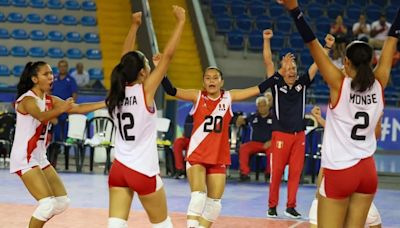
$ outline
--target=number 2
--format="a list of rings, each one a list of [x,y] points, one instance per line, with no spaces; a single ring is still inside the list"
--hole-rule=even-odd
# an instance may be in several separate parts
[[[364,119],[364,123],[362,124],[358,124],[353,127],[351,133],[351,138],[355,140],[365,140],[366,138],[366,136],[362,135],[357,135],[357,130],[360,129],[366,129],[369,125],[369,117],[368,113],[364,112],[357,112],[355,115],[355,119],[363,118]]]
[[[220,116],[214,116],[216,117],[210,116],[206,116],[203,130],[205,132],[213,132],[220,133],[222,130],[223,118]]]

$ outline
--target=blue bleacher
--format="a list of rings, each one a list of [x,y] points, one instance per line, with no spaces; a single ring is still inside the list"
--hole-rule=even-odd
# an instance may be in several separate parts
[[[101,51],[97,49],[88,49],[86,52],[86,58],[94,60],[100,60],[102,57]]]
[[[78,20],[76,19],[77,18],[71,15],[65,15],[64,17],[63,15],[61,22],[63,23],[61,24],[68,25],[76,25],[78,24]]]
[[[272,22],[270,18],[271,17],[265,16],[261,16],[257,17],[255,21],[255,25],[256,29],[261,30],[269,29],[272,28]]]
[[[104,78],[103,74],[103,70],[99,68],[92,68],[88,70],[89,76],[90,76],[90,80],[103,80]]]
[[[9,37],[9,33],[8,30],[4,28],[0,28],[0,39],[9,39],[10,35]]]
[[[90,43],[99,43],[100,41],[99,35],[96,33],[89,32],[85,34],[83,38],[85,42]]]
[[[81,50],[77,48],[71,48],[66,51],[66,57],[72,59],[79,59],[83,58],[83,55]]]
[[[348,19],[353,20],[358,20],[360,15],[362,12],[362,8],[360,6],[353,4],[346,7],[346,14]]]
[[[292,20],[287,19],[286,17],[284,17],[277,19],[277,21],[275,23],[275,30],[273,31],[279,31],[285,34],[287,34],[291,33]]]
[[[10,6],[11,4],[10,0],[0,0],[0,6]]]
[[[81,4],[83,10],[88,11],[96,11],[96,3],[93,1],[86,1],[82,2],[82,6]]]
[[[0,76],[9,76],[11,72],[10,71],[7,65],[1,64],[0,65]]]
[[[24,66],[22,65],[15,65],[12,70],[12,74],[17,77],[20,77],[22,75],[24,68]]]
[[[8,50],[6,46],[2,45],[0,45],[0,56],[8,56]]]
[[[65,37],[67,38],[65,39],[69,42],[81,42],[81,37],[80,33],[76,32],[68,32]]]
[[[319,18],[317,22],[316,20],[315,28],[316,26],[316,31],[321,32],[325,34],[329,33],[331,25],[331,20],[329,18],[321,17],[323,18]]]
[[[15,57],[27,57],[27,52],[25,48],[21,46],[15,46],[11,48],[10,54]]]
[[[216,1],[212,1],[210,6],[211,8],[211,13],[216,19],[218,15],[223,14],[228,14],[228,9],[226,4],[224,3],[217,3]]]
[[[16,7],[19,7],[24,8],[28,7],[28,4],[26,0],[12,0],[12,5]]]
[[[27,32],[23,29],[14,29],[11,33],[11,37],[14,39],[21,40],[25,40],[29,39],[29,36]]]
[[[258,5],[249,5],[248,9],[251,16],[254,17],[260,16],[265,14],[266,12],[266,8],[262,7],[261,7]]]
[[[395,7],[387,7],[386,9],[386,13],[385,11],[387,21],[391,21],[390,22],[394,20],[395,16],[396,16],[397,10]],[[400,5],[400,2],[399,3]]]
[[[243,33],[239,30],[234,30],[228,33],[227,34],[227,42],[226,44],[228,49],[233,50],[243,50],[244,48],[244,38]]]
[[[247,8],[246,7],[245,5],[231,5],[231,15],[233,16],[237,16],[241,15],[245,13]]]
[[[236,20],[236,26],[238,30],[239,28],[242,32],[246,33],[249,33],[252,29],[252,25],[253,21],[251,19],[244,17],[238,17]]]
[[[268,8],[269,12],[269,15],[272,17],[276,17],[286,14],[284,7],[280,6],[282,5],[277,5],[275,4],[273,5]]]
[[[276,51],[280,49],[284,46],[284,36],[282,35],[277,35],[275,32],[275,34],[271,40],[271,47],[272,51]]]
[[[57,16],[53,14],[48,14],[44,16],[43,21],[45,24],[52,25],[58,25],[60,22]]]
[[[215,21],[216,32],[220,34],[224,34],[232,30],[232,19],[230,18],[216,18]]]
[[[333,3],[331,3],[331,4],[327,6],[327,15],[329,18],[336,19],[337,16],[339,15],[343,15],[344,9],[341,5]]]
[[[52,30],[53,31],[49,31],[48,35],[48,39],[51,41],[61,42],[64,41],[64,36],[60,31]]]
[[[260,32],[255,32],[250,34],[249,33],[248,40],[248,50],[256,52],[261,52],[263,49],[263,37]]]
[[[292,35],[290,38],[290,44],[291,48],[298,50],[301,50],[305,48],[303,39],[298,35]]]
[[[97,21],[95,17],[89,16],[84,16],[80,19],[82,20],[80,21],[83,26],[95,26],[97,25]]]
[[[46,53],[44,49],[40,47],[31,47],[29,50],[29,56],[34,57],[36,57],[41,58],[46,56]]]
[[[47,56],[49,56],[51,58],[62,58],[64,57],[64,53],[60,48],[54,47],[50,47],[52,48],[49,48],[47,52]]]
[[[43,9],[41,8],[46,8],[47,5],[46,4],[43,0],[31,0],[30,2],[30,6],[33,8],[38,8]]]
[[[64,6],[66,9],[71,10],[80,10],[80,6],[79,2],[78,2],[74,0],[67,0],[66,2],[65,0]]]
[[[320,7],[315,6],[311,7],[307,7],[307,13],[309,17],[314,18],[318,18],[324,15],[322,14],[324,13],[322,8]]]
[[[0,22],[2,22],[6,21],[6,17],[4,13],[0,12]]]
[[[26,22],[30,23],[31,24],[40,24],[42,21],[41,17],[39,17],[41,16],[35,13],[31,13],[27,15],[26,18]]]
[[[368,22],[369,21],[373,21],[378,20],[380,16],[382,13],[379,7],[380,6],[374,5],[371,5],[367,6],[365,10]]]
[[[47,38],[45,33],[41,30],[32,30],[30,34],[30,39],[33,40],[42,41],[47,39],[45,38]]]
[[[53,9],[62,9],[63,7],[63,3],[59,0],[48,0],[47,5],[48,8]]]
[[[24,18],[22,14],[17,12],[13,12],[9,13],[9,14],[7,18],[8,21],[14,23],[22,23],[24,22]]]
[[[59,70],[57,66],[53,66],[51,67],[52,69],[53,75],[55,75],[59,74]]]

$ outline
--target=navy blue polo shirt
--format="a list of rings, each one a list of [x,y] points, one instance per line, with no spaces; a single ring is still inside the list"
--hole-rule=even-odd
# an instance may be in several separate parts
[[[186,120],[185,118],[184,128],[184,132],[183,134],[185,138],[190,138],[192,133],[193,125],[193,116],[191,115],[187,115]]]
[[[279,131],[288,133],[292,133],[305,130],[306,122],[304,118],[305,114],[306,90],[311,84],[310,77],[308,72],[298,77],[291,89],[285,82],[282,76],[277,72],[273,76],[267,79],[268,87],[270,87],[272,91],[274,105],[273,108],[273,125],[272,127],[273,131]]]
[[[73,93],[77,93],[78,89],[77,84],[74,78],[68,74],[63,78],[65,79],[61,79],[59,75],[55,76],[53,84],[52,93],[52,95],[56,96],[64,100],[65,100],[71,97]]]
[[[262,117],[258,112],[251,114],[248,118],[247,116],[246,121],[250,127],[251,133],[251,137],[250,141],[265,142],[269,141],[271,139],[272,133],[272,128],[273,118],[271,114],[265,117]]]

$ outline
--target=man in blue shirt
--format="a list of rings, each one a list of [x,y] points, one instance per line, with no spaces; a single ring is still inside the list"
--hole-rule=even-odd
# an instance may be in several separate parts
[[[60,60],[58,63],[59,74],[55,75],[53,84],[52,89],[52,95],[56,96],[64,100],[69,98],[73,98],[76,102],[78,88],[75,79],[69,75],[68,70],[68,62],[65,60]],[[58,117],[58,123],[54,127],[54,141],[64,141],[67,135],[68,127],[66,123],[68,116],[66,112]]]

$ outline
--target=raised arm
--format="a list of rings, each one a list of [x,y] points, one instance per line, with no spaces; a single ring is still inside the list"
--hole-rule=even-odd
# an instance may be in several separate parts
[[[374,70],[374,72],[375,78],[379,80],[383,87],[385,88],[389,80],[393,57],[396,51],[396,46],[399,39],[400,33],[400,9],[398,9],[397,14],[390,29],[389,28],[388,36],[384,43],[380,58],[377,65]]]
[[[68,111],[69,110],[73,107],[74,103],[72,98],[70,98],[57,106],[54,106],[54,108],[48,111],[41,111],[37,104],[37,102],[35,98],[31,97],[26,97],[19,103],[17,108],[19,112],[23,113],[27,113],[33,117],[41,122],[45,122],[53,119],[58,117],[61,114]]]
[[[154,95],[161,81],[166,73],[167,73],[168,67],[172,59],[178,44],[184,27],[185,19],[185,10],[181,7],[175,5],[172,6],[174,15],[177,21],[174,29],[171,36],[168,41],[165,47],[164,46],[163,54],[160,59],[158,64],[147,79],[145,80],[144,85],[144,89],[146,92],[146,100],[150,105],[153,101]]]
[[[311,115],[317,120],[318,124],[322,126],[323,127],[325,127],[325,122],[326,122],[324,118],[323,118],[321,114],[321,110],[319,106],[314,106],[312,110],[311,111]]]
[[[129,31],[126,37],[123,45],[122,54],[121,56],[123,56],[127,53],[134,50],[134,48],[136,40],[136,33],[141,23],[142,12],[136,12],[132,14],[132,23],[130,27]]]
[[[94,102],[78,104],[73,103],[71,107],[68,111],[65,111],[66,113],[71,114],[84,114],[106,107],[106,105],[105,101],[101,101],[99,102]],[[66,105],[69,101],[68,99],[65,101],[55,96],[52,96],[52,99],[54,108],[62,107]]]
[[[274,75],[275,71],[275,68],[274,63],[272,59],[272,55],[271,50],[270,41],[273,36],[273,32],[271,29],[267,29],[263,31],[263,41],[264,39],[263,46],[263,55],[264,63],[266,67],[266,77],[268,78]]]
[[[327,83],[330,88],[330,98],[332,103],[336,103],[338,99],[339,95],[339,91],[344,75],[331,61],[329,57],[326,54],[323,48],[319,42],[316,38],[313,32],[310,27],[305,20],[304,15],[298,5],[297,0],[279,0],[278,2],[284,5],[291,15],[300,34],[310,50],[311,54],[321,73],[324,79]]]
[[[332,48],[334,44],[335,40],[334,36],[330,35],[332,34],[327,34],[325,38],[326,45],[325,43],[324,49],[325,53],[329,56],[329,52]],[[309,76],[311,81],[313,80],[315,76],[318,71],[318,67],[315,62],[310,66],[310,67],[308,71]]]
[[[264,80],[264,81],[257,86],[255,86],[243,89],[236,89],[230,90],[232,101],[239,101],[247,99],[251,97],[259,95],[260,93],[264,93],[267,89],[271,87],[275,84],[277,80],[279,80],[278,76],[274,76]]]

